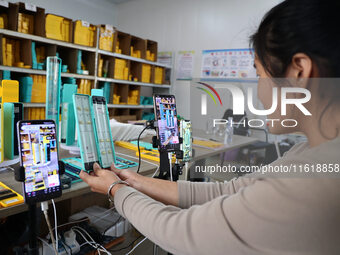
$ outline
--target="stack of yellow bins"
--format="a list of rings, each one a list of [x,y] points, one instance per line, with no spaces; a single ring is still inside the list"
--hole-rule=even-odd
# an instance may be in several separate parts
[[[45,108],[41,107],[37,107],[39,108],[28,108],[24,110],[26,111],[27,109],[27,116],[26,118],[30,120],[40,120],[45,119]]]
[[[78,83],[78,88],[77,93],[82,94],[84,94],[91,95],[91,90],[92,86],[91,85],[91,81],[86,79],[80,79]]]
[[[29,34],[33,34],[34,32],[34,19],[33,15],[21,13],[19,13],[18,16],[18,32]]]
[[[95,46],[95,37],[96,28],[95,26],[90,24],[87,22],[79,20],[77,20],[76,22],[75,20],[74,31],[74,43],[86,46],[93,47]]]
[[[129,75],[129,70],[127,66],[127,60],[121,59],[116,58],[115,60],[114,77],[116,79],[127,80]]]
[[[32,88],[31,101],[33,103],[45,103],[46,101],[46,76],[44,75],[31,75],[33,82]]]
[[[139,94],[139,90],[137,89],[133,90],[130,90],[129,93],[128,100],[128,104],[133,105],[137,105],[138,103]]]
[[[147,64],[142,64],[142,74],[141,81],[145,83],[150,83],[151,79],[151,65]]]
[[[45,25],[46,37],[48,38],[65,41],[67,42],[71,42],[70,31],[70,29],[72,25],[72,21],[69,19],[64,18],[64,17],[51,14],[47,14],[46,17],[45,21]]]
[[[3,29],[7,29],[8,20],[7,15],[3,13],[4,14],[0,14],[0,28]]]
[[[161,67],[155,67],[154,82],[156,84],[162,84],[163,82],[163,68]]]
[[[112,52],[113,50],[114,33],[114,29],[112,26],[108,25],[104,25],[100,27],[99,45],[99,49],[108,51]]]

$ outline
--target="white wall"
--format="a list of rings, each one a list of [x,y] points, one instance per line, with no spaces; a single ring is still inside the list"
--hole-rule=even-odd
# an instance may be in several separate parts
[[[194,73],[194,77],[200,77],[201,59],[201,51],[207,49],[217,49],[240,48],[249,47],[248,38],[254,32],[265,12],[281,1],[276,0],[180,0],[135,0],[117,5],[117,27],[122,30],[144,38],[152,39],[159,42],[159,51],[196,50]],[[189,82],[185,82],[181,81],[174,84],[173,91],[177,98],[178,112],[188,119],[190,114],[189,88]]]
[[[60,0],[20,0],[22,2],[34,4],[40,7],[45,8],[45,12],[60,15],[74,20],[81,19],[89,22],[93,24],[109,24],[116,25],[116,4],[109,2],[105,0]],[[19,0],[8,0],[10,2],[19,2]]]

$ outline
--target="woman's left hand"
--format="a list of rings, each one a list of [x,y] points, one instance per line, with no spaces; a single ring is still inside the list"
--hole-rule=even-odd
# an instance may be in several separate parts
[[[92,191],[98,193],[107,194],[108,189],[112,183],[121,179],[112,171],[103,169],[98,165],[100,164],[95,163],[93,167],[93,171],[89,174],[83,171],[80,172],[79,177],[90,186]],[[111,191],[111,195],[114,196],[115,191],[119,188],[122,187],[122,184],[118,184],[113,187]]]

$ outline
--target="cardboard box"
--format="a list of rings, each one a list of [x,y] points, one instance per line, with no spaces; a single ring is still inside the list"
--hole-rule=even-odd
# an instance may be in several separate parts
[[[14,4],[10,3],[9,3],[5,1],[1,2],[0,3],[0,28],[3,29],[8,29],[9,13],[10,6]]]
[[[128,103],[129,89],[129,85],[127,84],[119,84],[115,83],[113,89],[113,104],[126,104]],[[117,100],[117,97],[119,97],[119,102],[115,101]]]
[[[114,42],[115,37],[116,33],[115,32],[115,28],[111,25],[100,25],[99,28],[99,49],[107,51],[113,52]]]
[[[142,109],[130,109],[130,115],[135,116],[136,121],[137,120],[141,120],[143,111]]]
[[[139,86],[130,85],[129,88],[127,103],[130,105],[139,105],[140,103],[140,93],[141,87]]]
[[[52,39],[64,41],[68,42],[72,42],[73,30],[73,25],[72,20],[64,17],[52,14],[46,14],[45,19],[45,27],[46,37]]]
[[[96,26],[93,25],[86,21],[80,20],[76,20],[78,21],[74,21],[73,29],[74,33],[73,38],[73,43],[86,46],[92,47],[96,47]]]
[[[131,36],[132,35],[116,30],[116,31],[114,39],[114,44],[113,46],[114,52],[121,54],[128,55],[130,55]]]
[[[114,118],[116,121],[124,123],[128,123],[128,121],[137,120],[137,116],[135,115],[117,115],[119,116],[113,115],[115,116],[110,116],[110,118]]]
[[[132,81],[141,82],[142,80],[142,63],[140,62],[131,61],[130,64],[130,72],[132,79],[131,79]]]
[[[9,9],[9,13],[8,28],[15,31],[32,34],[45,37],[45,9],[32,4],[20,2],[14,4],[10,4]]]
[[[135,36],[131,36],[131,42],[130,51],[130,55],[133,57],[139,58],[146,59],[146,52],[147,44],[146,40],[140,38]]]
[[[32,44],[31,40],[25,40],[13,39],[0,35],[0,48],[1,46],[0,55],[0,64],[2,65],[13,66],[24,68],[31,68],[32,66],[32,49],[31,51]]]
[[[156,41],[148,40],[147,41],[147,45],[146,58],[147,60],[156,62],[158,57],[158,43]]]

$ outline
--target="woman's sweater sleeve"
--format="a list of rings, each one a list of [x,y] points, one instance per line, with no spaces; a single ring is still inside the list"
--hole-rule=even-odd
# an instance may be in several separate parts
[[[217,197],[224,195],[231,195],[236,193],[242,188],[246,187],[254,183],[255,179],[250,177],[235,178],[227,182],[221,183],[218,182],[214,183],[200,182],[178,181],[179,203],[179,208],[188,208],[194,205],[198,205],[203,204]]]
[[[195,205],[188,209],[181,209],[177,207],[165,205],[149,197],[130,187],[124,187],[118,190],[115,195],[115,206],[118,212],[129,221],[139,231],[149,239],[167,251],[176,254],[242,254],[259,255],[274,250],[278,251],[286,248],[279,245],[282,243],[286,244],[291,242],[290,238],[294,233],[290,230],[297,231],[288,224],[280,221],[294,218],[294,213],[286,208],[295,208],[285,200],[281,199],[282,195],[268,181],[255,181],[255,183],[241,190],[236,194],[228,196],[226,195],[218,197],[201,205]],[[299,229],[304,229],[298,221],[294,222]],[[283,236],[290,240],[282,240]],[[283,210],[286,214],[282,218]],[[274,254],[283,254],[277,252]]]

